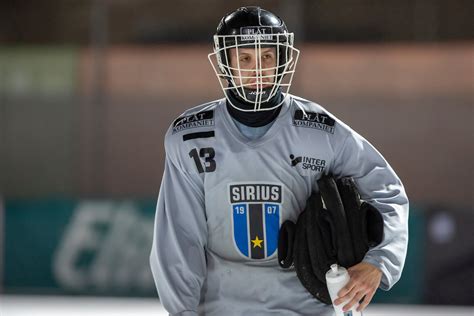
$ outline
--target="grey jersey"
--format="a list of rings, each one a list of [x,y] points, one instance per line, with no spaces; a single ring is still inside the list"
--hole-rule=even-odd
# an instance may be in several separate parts
[[[150,261],[153,274],[161,301],[171,315],[332,315],[332,307],[324,305],[311,296],[300,283],[294,270],[282,270],[277,263],[277,244],[279,227],[286,220],[296,221],[312,191],[318,191],[316,182],[323,174],[332,173],[335,177],[352,176],[361,193],[361,198],[375,206],[382,214],[385,222],[383,242],[368,252],[364,260],[380,268],[383,273],[381,288],[387,290],[399,279],[405,260],[408,235],[407,227],[408,201],[401,181],[380,153],[362,137],[319,105],[289,94],[278,117],[266,133],[256,140],[250,140],[241,134],[226,109],[225,98],[190,109],[172,123],[165,137],[166,163],[157,205],[153,243]]]

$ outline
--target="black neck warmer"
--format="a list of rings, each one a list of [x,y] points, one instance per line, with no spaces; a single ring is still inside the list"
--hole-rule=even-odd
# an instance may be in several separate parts
[[[281,110],[282,106],[281,105],[276,108],[272,110],[263,111],[247,112],[241,111],[233,107],[227,99],[226,106],[228,111],[232,117],[239,122],[247,126],[252,127],[259,127],[264,126],[268,124],[274,120],[279,114]],[[238,106],[245,109],[254,109],[254,104],[246,102],[235,96],[233,92],[229,91],[227,93],[228,97],[234,105]],[[276,105],[282,101],[283,96],[280,90],[276,95],[272,97],[269,101],[265,103],[265,107],[272,107]]]

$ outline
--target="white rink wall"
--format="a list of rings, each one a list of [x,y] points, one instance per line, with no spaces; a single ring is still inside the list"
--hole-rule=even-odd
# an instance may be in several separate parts
[[[168,315],[160,304],[158,299],[128,298],[107,298],[87,297],[45,296],[28,296],[4,295],[0,297],[0,316],[82,316],[86,315],[91,316],[146,316],[144,315],[163,316]],[[411,305],[384,305],[379,304],[371,305],[364,313],[365,316],[434,316],[469,316],[474,315],[474,307],[454,306],[433,306]]]

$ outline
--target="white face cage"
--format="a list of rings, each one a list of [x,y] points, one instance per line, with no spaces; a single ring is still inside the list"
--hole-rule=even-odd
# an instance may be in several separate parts
[[[214,35],[214,51],[207,56],[219,81],[222,89],[230,105],[241,111],[249,112],[273,110],[281,105],[288,94],[299,55],[299,50],[293,47],[294,33],[277,33],[279,34],[231,35]],[[235,67],[231,66],[229,50],[235,47],[235,56],[239,56],[239,49],[253,49],[253,54],[255,61],[251,67],[241,68],[239,58],[236,58]],[[262,60],[262,50],[269,47],[275,49],[276,63],[271,67],[263,68],[264,64]],[[244,108],[232,103],[228,96],[229,90],[246,102],[254,105],[253,109]],[[285,97],[277,104],[266,108],[265,103],[275,96],[280,89]]]

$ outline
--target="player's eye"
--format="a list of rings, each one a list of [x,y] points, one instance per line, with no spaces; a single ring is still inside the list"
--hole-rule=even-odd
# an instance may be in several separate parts
[[[239,59],[240,62],[248,62],[250,61],[250,57],[246,56],[241,56]]]
[[[273,54],[265,54],[262,56],[262,60],[268,61],[273,60],[274,57]]]

